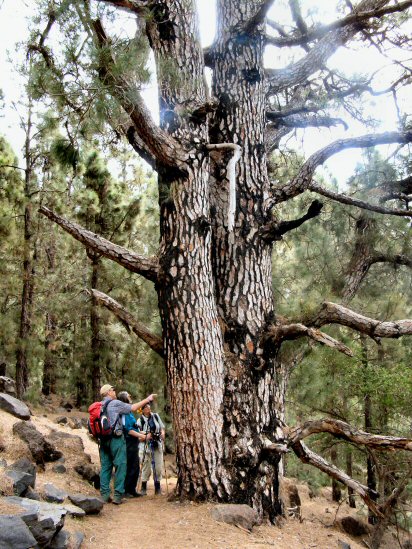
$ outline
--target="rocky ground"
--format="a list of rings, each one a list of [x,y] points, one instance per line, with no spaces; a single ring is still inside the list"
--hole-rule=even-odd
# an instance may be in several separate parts
[[[286,479],[285,491],[292,494],[291,508],[298,492],[301,504],[294,515],[283,520],[276,526],[264,524],[255,526],[250,532],[242,518],[237,526],[216,521],[216,506],[212,504],[181,503],[168,496],[172,494],[175,483],[173,456],[167,455],[168,485],[162,480],[163,496],[154,496],[151,485],[147,497],[130,500],[118,507],[110,504],[102,505],[96,500],[100,494],[93,485],[98,469],[97,445],[89,436],[83,424],[87,414],[75,410],[67,411],[54,400],[40,408],[32,409],[30,423],[0,409],[0,494],[0,515],[14,517],[25,513],[24,520],[43,543],[39,547],[99,549],[140,547],[144,549],[183,548],[258,548],[275,547],[279,549],[360,549],[366,546],[368,535],[349,535],[359,527],[367,529],[364,509],[352,510],[344,503],[339,507],[331,501],[330,490],[324,489],[319,497],[310,497],[308,486]],[[44,506],[44,500],[53,501],[52,507],[76,505],[78,512],[57,511],[53,516],[54,523],[48,530],[44,510],[37,509],[37,527],[33,526],[28,515],[36,501],[26,496],[39,498]],[[28,472],[16,472],[15,463],[32,464],[37,460],[35,480],[30,487],[25,486],[32,480]],[[25,440],[21,422],[45,438],[46,443],[42,446],[39,441]],[[388,532],[382,547],[386,549],[400,547],[395,532]],[[20,492],[29,511],[22,508],[10,495]],[[34,546],[23,540],[9,547],[17,549]],[[7,545],[2,545],[0,532],[0,549],[7,549]],[[60,535],[55,534],[64,523]],[[402,544],[409,538],[403,535]],[[40,522],[43,530],[38,532]]]

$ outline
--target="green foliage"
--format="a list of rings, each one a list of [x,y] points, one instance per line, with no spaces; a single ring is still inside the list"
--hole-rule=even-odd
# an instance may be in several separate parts
[[[55,158],[62,167],[71,167],[74,171],[78,165],[79,161],[80,154],[78,149],[74,147],[72,143],[67,139],[63,137],[59,137],[54,140],[51,149],[51,156]]]

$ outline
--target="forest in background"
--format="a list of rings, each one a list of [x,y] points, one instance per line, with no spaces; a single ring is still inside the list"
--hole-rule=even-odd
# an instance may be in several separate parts
[[[37,212],[42,205],[121,246],[147,256],[155,255],[159,241],[159,195],[157,175],[137,159],[124,138],[106,121],[122,114],[97,79],[89,80],[86,71],[97,66],[92,50],[79,53],[83,36],[65,3],[60,7],[67,41],[60,67],[48,58],[49,50],[41,51],[41,36],[47,37],[39,19],[34,21],[32,39],[25,46],[28,58],[20,70],[27,76],[25,97],[18,107],[25,134],[24,165],[20,165],[5,137],[0,139],[0,359],[8,376],[15,377],[17,362],[26,379],[20,380],[21,396],[38,404],[52,392],[70,400],[78,407],[85,407],[97,397],[100,385],[108,381],[138,397],[149,392],[158,392],[160,408],[169,416],[165,369],[161,357],[132,332],[140,326],[118,319],[89,293],[94,288],[122,303],[135,318],[160,337],[162,332],[154,285],[84,247]],[[368,317],[384,320],[412,318],[411,281],[411,226],[409,217],[383,215],[324,198],[322,212],[314,221],[284,235],[273,252],[273,283],[277,313],[292,322],[312,318],[320,302],[341,302]],[[324,330],[354,353],[352,357],[308,340],[286,341],[279,352],[287,373],[287,425],[326,416],[349,423],[371,433],[401,437],[410,437],[412,414],[411,337],[392,340],[368,337],[338,325]],[[411,460],[397,453],[377,453],[374,449],[345,444],[324,432],[313,439],[312,447],[344,471],[389,497],[398,485],[408,494]],[[346,194],[361,200],[377,199],[390,190],[389,181],[405,181],[406,191],[396,197],[399,208],[409,209],[411,161],[407,152],[397,155],[396,160],[384,158],[376,149],[367,149],[353,176],[346,183]],[[147,47],[138,41],[115,42],[118,70],[137,73],[140,81],[146,80]],[[268,159],[269,170],[276,170],[279,185],[293,179],[303,158],[297,153],[274,150]],[[315,488],[328,483],[330,479],[287,455],[285,473],[308,481]],[[276,216],[292,218],[311,207],[313,196],[304,195],[280,205]],[[74,74],[71,87],[62,88],[62,69]],[[333,175],[321,184],[332,192],[338,191]],[[335,498],[346,497],[343,486],[334,481]],[[408,523],[408,512],[400,506],[399,521]],[[81,111],[72,97],[82,89]],[[355,506],[355,497],[350,488],[348,496]]]

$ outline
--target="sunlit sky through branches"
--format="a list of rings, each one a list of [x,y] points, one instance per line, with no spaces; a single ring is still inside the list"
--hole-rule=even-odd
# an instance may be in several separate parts
[[[1,40],[0,53],[1,87],[4,93],[5,105],[0,122],[0,133],[4,134],[20,157],[24,139],[23,131],[20,129],[19,106],[12,107],[12,102],[17,102],[24,92],[24,79],[14,70],[18,63],[24,61],[24,46],[20,46],[16,52],[16,43],[28,40],[28,17],[35,15],[37,2],[26,0],[0,0],[0,32]],[[340,48],[328,62],[328,66],[338,69],[346,74],[374,74],[373,86],[375,90],[381,90],[388,86],[396,73],[382,70],[390,64],[390,59],[384,57],[375,49],[363,42],[363,48],[359,42],[354,47]],[[296,138],[289,140],[289,146],[300,150],[309,155],[334,140],[371,132],[361,124],[350,119],[348,114],[342,110],[333,114],[343,119],[349,124],[349,130],[345,130],[342,125],[329,129],[313,129],[298,130]],[[376,120],[375,131],[379,132],[397,129],[397,115],[394,103],[385,96],[376,96],[365,113]],[[343,184],[351,174],[362,153],[357,150],[347,150],[337,155],[329,160],[323,173],[328,177],[328,172],[338,179],[339,183]],[[215,0],[197,0],[201,35],[203,45],[209,45],[213,39],[215,28]],[[311,24],[311,10],[313,10],[313,22],[329,23],[338,17],[335,10],[336,2],[321,0],[306,0],[301,4],[308,10],[306,14],[308,26]],[[109,30],[118,34],[133,36],[135,31],[135,25],[132,17],[125,12],[119,11],[115,27]],[[291,61],[283,50],[268,46],[265,61],[268,67],[279,68],[283,67]],[[285,0],[277,0],[268,15],[286,27],[291,24],[290,13]],[[157,116],[157,96],[156,85],[153,81],[144,88],[144,97],[154,115]],[[400,106],[407,112],[411,112],[411,100],[404,91],[399,93],[398,99]],[[306,53],[300,48],[293,48],[294,61]],[[382,147],[383,154],[389,154],[391,147]]]

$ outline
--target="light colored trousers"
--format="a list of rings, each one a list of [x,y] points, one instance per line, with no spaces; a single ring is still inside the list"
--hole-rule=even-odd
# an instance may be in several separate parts
[[[152,471],[152,451],[149,443],[146,447],[146,452],[144,452],[144,447],[142,444],[139,448],[139,456],[140,464],[142,464],[142,481],[146,482],[150,479]],[[154,450],[154,457],[155,467],[157,479],[159,483],[162,478],[163,458],[163,450],[161,445],[158,445]]]

